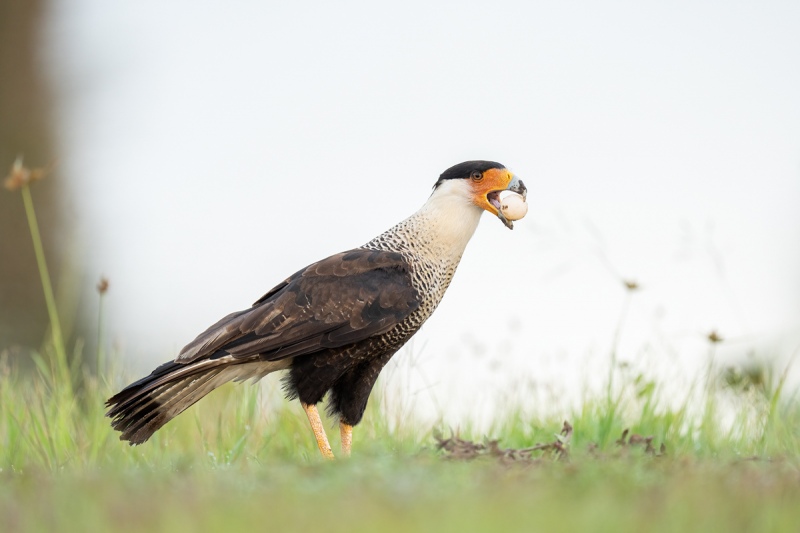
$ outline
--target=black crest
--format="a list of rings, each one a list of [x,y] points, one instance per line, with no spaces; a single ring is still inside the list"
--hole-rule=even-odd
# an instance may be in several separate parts
[[[475,160],[460,163],[449,168],[442,173],[434,186],[434,189],[446,180],[453,179],[466,179],[470,178],[473,171],[485,172],[490,169],[502,169],[506,167],[502,164],[494,161]]]

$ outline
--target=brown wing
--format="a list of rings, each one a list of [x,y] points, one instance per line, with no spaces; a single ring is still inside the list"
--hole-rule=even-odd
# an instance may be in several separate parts
[[[275,360],[342,346],[388,332],[419,306],[418,294],[411,284],[408,266],[399,253],[356,249],[335,255],[311,265],[292,276],[260,298],[250,309],[230,314],[212,326],[185,347],[175,361],[183,363],[227,354],[243,358],[259,355],[262,360]]]

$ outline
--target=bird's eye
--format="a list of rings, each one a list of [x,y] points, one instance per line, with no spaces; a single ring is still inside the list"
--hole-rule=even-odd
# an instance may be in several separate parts
[[[471,172],[470,178],[474,181],[478,181],[482,180],[483,176],[483,173],[479,171],[476,170]]]

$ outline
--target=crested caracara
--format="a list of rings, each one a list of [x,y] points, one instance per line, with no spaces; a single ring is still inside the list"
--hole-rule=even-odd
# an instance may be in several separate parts
[[[362,246],[332,256],[307,266],[278,284],[247,309],[227,315],[198,336],[181,351],[177,358],[158,367],[149,375],[129,385],[106,402],[111,423],[131,445],[143,443],[158,429],[217,387],[231,380],[259,379],[272,372],[285,369],[285,387],[288,399],[299,399],[308,416],[322,456],[334,457],[315,406],[329,393],[329,412],[340,420],[342,453],[349,456],[353,427],[361,420],[371,391],[382,368],[434,312],[449,285],[465,249],[485,210],[497,216],[510,229],[513,225],[500,208],[500,192],[509,190],[525,196],[526,188],[518,178],[498,162],[468,161],[451,167],[440,175],[428,200],[417,212]]]

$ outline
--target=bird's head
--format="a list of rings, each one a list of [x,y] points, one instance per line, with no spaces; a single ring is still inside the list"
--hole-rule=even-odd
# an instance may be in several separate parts
[[[501,204],[499,196],[502,191],[508,190],[526,197],[527,190],[523,182],[501,164],[496,162],[478,160],[464,162],[451,167],[442,173],[434,186],[434,190],[450,180],[457,180],[461,187],[467,189],[467,193],[472,203],[498,217],[509,229],[513,229],[513,222],[507,219],[501,209]]]

